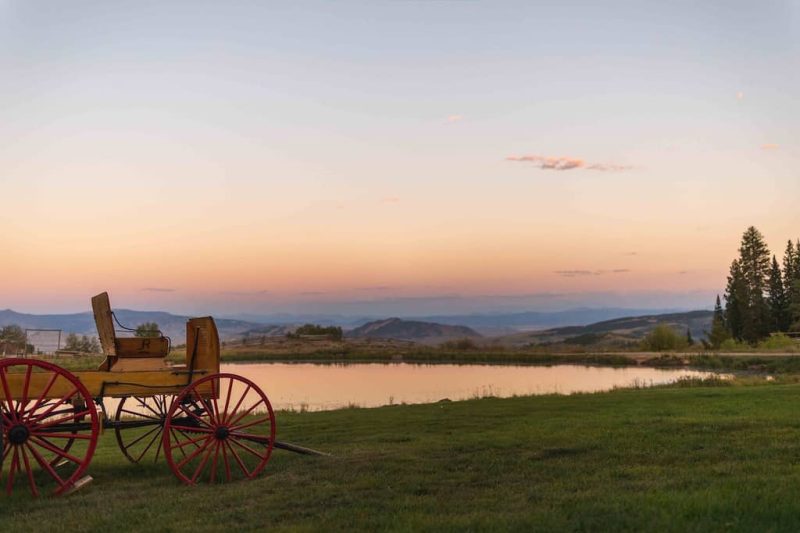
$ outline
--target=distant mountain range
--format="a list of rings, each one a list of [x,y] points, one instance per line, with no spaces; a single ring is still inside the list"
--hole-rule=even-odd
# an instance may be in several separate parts
[[[398,318],[390,318],[382,320],[370,322],[348,332],[346,337],[353,338],[365,338],[406,340],[429,343],[438,343],[446,340],[482,337],[477,332],[467,326],[448,325],[419,321],[411,321]]]
[[[549,344],[558,343],[578,345],[615,346],[637,343],[658,324],[665,324],[680,332],[690,331],[694,339],[699,340],[706,336],[705,332],[710,330],[713,317],[713,311],[700,310],[687,312],[624,317],[580,326],[567,326],[538,331],[518,333],[497,338],[505,345]]]
[[[445,325],[462,325],[470,327],[485,335],[494,335],[502,333],[508,333],[513,330],[532,330],[571,325],[583,325],[616,318],[631,316],[651,315],[687,311],[686,309],[663,308],[576,308],[560,311],[495,312],[453,315],[399,315],[400,319],[413,321],[432,322]],[[335,325],[350,329],[384,318],[380,316],[354,316],[323,314],[239,314],[228,316],[233,319],[261,324],[292,325],[307,323],[314,323],[324,325]]]
[[[351,338],[388,338],[429,342],[458,338],[487,336],[498,337],[505,343],[516,344],[558,342],[588,334],[590,337],[577,338],[581,342],[592,340],[599,342],[636,338],[656,323],[667,322],[678,328],[689,328],[695,338],[702,338],[704,330],[710,329],[711,311],[697,311],[665,314],[657,310],[610,308],[582,308],[555,312],[524,312],[518,313],[427,316],[418,318],[360,319],[345,317],[302,315],[280,315],[281,321],[272,323],[228,318],[215,319],[222,339],[256,335],[277,336],[284,335],[298,325],[307,322],[342,326]],[[83,335],[97,335],[92,312],[42,315],[20,313],[7,309],[0,311],[0,326],[16,324],[24,328],[61,329],[65,334],[72,332]],[[185,343],[185,324],[189,317],[160,311],[140,311],[117,308],[115,315],[123,325],[133,328],[144,322],[156,322],[164,333],[176,344]],[[251,315],[254,320],[267,317]]]
[[[20,313],[8,309],[0,311],[0,326],[15,324],[23,328],[60,329],[65,333],[73,333],[93,336],[97,335],[93,314],[89,312],[68,314],[37,315]],[[115,309],[114,313],[119,322],[126,327],[133,328],[145,322],[154,322],[158,324],[163,334],[171,338],[173,344],[177,345],[185,342],[185,334],[186,322],[190,317],[175,315],[167,312],[151,311],[138,311],[123,309]],[[262,326],[261,324],[231,319],[215,319],[221,338],[228,338]]]
[[[593,308],[577,308],[554,312],[543,312],[537,311],[512,313],[456,315],[442,316],[429,316],[414,318],[418,320],[429,321],[445,324],[470,326],[482,333],[492,335],[494,329],[537,330],[563,326],[580,326],[623,317],[664,314],[684,310],[668,309]]]

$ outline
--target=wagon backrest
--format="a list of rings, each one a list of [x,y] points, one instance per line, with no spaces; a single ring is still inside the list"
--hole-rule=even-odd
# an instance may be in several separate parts
[[[104,292],[95,296],[91,299],[94,317],[103,353],[108,356],[116,356],[116,345],[115,343],[116,337],[114,329],[113,318],[108,293]]]
[[[218,332],[214,321],[212,317],[191,318],[187,323],[186,338],[186,361],[187,367],[197,370],[206,370],[212,373],[219,373],[220,345]]]
[[[169,339],[162,335],[155,337],[116,337],[114,324],[115,320],[111,307],[108,294],[104,292],[92,297],[92,306],[96,325],[100,342],[104,355],[110,358],[108,368],[116,362],[116,358],[131,358],[135,359],[154,358],[163,358],[168,355],[170,347]]]

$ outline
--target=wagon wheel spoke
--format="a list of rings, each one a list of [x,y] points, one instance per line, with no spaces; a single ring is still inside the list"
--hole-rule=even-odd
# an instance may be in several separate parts
[[[37,429],[38,431],[60,424],[74,420],[77,418],[84,417],[89,414],[89,409],[80,413],[77,413],[70,416],[52,421],[42,424],[37,424]]]
[[[219,445],[219,441],[215,440],[209,440],[210,445],[208,447],[207,452],[203,456],[203,458],[194,473],[191,479],[191,483],[195,483],[202,472],[211,456],[213,449]]]
[[[4,393],[4,397],[8,406],[8,413],[9,413],[11,422],[13,423],[17,421],[17,414],[13,404],[13,397],[11,393],[9,385],[6,377],[7,371],[3,371],[6,369],[0,369],[0,381]]]
[[[24,383],[23,388],[22,398],[18,404],[18,416],[21,416],[24,411],[24,407],[27,406],[30,382],[33,366],[28,366],[26,370]],[[27,464],[27,458],[26,461]]]
[[[211,466],[210,483],[214,483],[216,479],[217,466],[218,462],[220,448],[221,442],[217,441],[215,445],[214,457]]]
[[[160,418],[155,417],[141,413],[137,413],[137,412],[126,409],[119,409],[120,412],[138,417],[142,417],[148,419],[153,420],[159,423],[163,422]]]
[[[258,459],[263,460],[265,457],[254,450],[248,446],[239,441],[239,439],[232,439],[231,442],[236,445],[240,447],[251,454],[257,457]]]
[[[221,414],[223,421],[227,422],[227,417],[228,409],[230,405],[230,401],[233,389],[233,380],[232,377],[229,381],[229,385],[227,391],[226,398],[222,414]]]
[[[147,404],[145,400],[140,397],[134,397],[139,403],[140,405],[148,410],[156,416],[154,417],[159,418],[159,419],[163,417],[163,413],[161,413],[153,409],[152,407]],[[155,397],[154,400],[155,402]]]
[[[233,447],[229,442],[225,442],[225,444],[234,456],[235,461],[239,466],[242,471],[247,478],[251,477],[251,475],[248,471],[240,457]]]
[[[211,428],[211,425],[206,421],[196,414],[186,409],[184,405],[179,404],[179,408],[185,413],[189,415],[196,420],[204,425],[209,428]]]
[[[139,462],[150,449],[152,446],[158,439],[161,436],[163,427],[161,426],[156,427],[158,430],[151,440],[150,440],[148,444],[144,449],[139,455],[136,462]]]
[[[155,431],[159,430],[160,428],[159,426],[155,426],[145,433],[141,435],[129,444],[125,449],[128,449],[144,439]]]
[[[29,412],[35,412],[41,406],[43,402],[46,404],[48,400],[46,398],[59,376],[58,372],[53,374],[45,387]]]
[[[235,426],[235,425],[230,428],[233,431],[240,431],[247,428],[258,425],[262,424],[271,420],[269,416],[267,416],[241,425]]]
[[[42,440],[38,436],[33,436],[29,441],[55,454],[61,458],[66,459],[74,463],[79,464],[81,463],[81,459],[74,456],[56,446]]]
[[[51,463],[46,460],[35,448],[28,443],[26,445],[42,469],[46,471],[59,485],[63,487],[66,485],[64,481],[55,470]]]
[[[29,422],[38,422],[46,418],[52,414],[56,407],[66,402],[78,393],[77,387],[62,397],[55,403],[51,406],[43,413],[31,418]]]
[[[205,437],[205,441],[202,446],[201,446],[188,455],[180,462],[176,466],[180,469],[208,448],[210,444],[214,441],[213,437]]]
[[[261,404],[264,400],[262,399],[248,408],[245,412],[237,416],[236,419],[231,421],[230,423],[233,427],[234,426],[240,421],[252,412],[257,406]]]
[[[170,428],[170,433],[175,440],[177,441],[177,437],[176,437],[172,428]],[[184,457],[186,456],[185,452],[181,446],[179,449]]]
[[[244,392],[239,399],[237,403],[228,416],[224,421],[225,423],[229,423],[230,419],[238,410],[248,393],[251,389],[251,387],[248,383],[248,385]],[[231,390],[233,387],[233,379],[231,379],[230,388]]]
[[[226,481],[229,482],[231,481],[231,473],[230,466],[226,449],[226,447],[223,442],[223,446],[221,446],[223,453],[223,459],[225,468],[226,476]]]
[[[24,447],[21,447],[20,449],[23,459],[24,464],[28,479],[31,492],[34,496],[39,496],[39,491],[37,489],[29,459]]]
[[[18,463],[19,459],[18,453],[18,449],[15,445],[13,448],[13,455],[10,467],[7,476],[6,493],[11,496],[14,482],[14,478]]]

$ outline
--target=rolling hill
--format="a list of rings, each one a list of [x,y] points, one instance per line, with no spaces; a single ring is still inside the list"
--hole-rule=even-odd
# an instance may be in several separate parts
[[[370,322],[348,332],[346,336],[350,338],[362,338],[407,340],[426,343],[435,343],[453,339],[472,338],[478,338],[482,336],[469,327],[463,326],[447,325],[429,322],[405,320],[398,318],[389,318]]]
[[[565,344],[607,346],[623,346],[637,343],[658,324],[666,324],[681,332],[689,330],[695,340],[705,337],[705,331],[710,330],[713,315],[712,311],[701,310],[678,313],[656,314],[612,319],[582,326],[567,326],[532,332],[517,333],[496,338],[501,344],[512,346],[519,346],[533,344]]]

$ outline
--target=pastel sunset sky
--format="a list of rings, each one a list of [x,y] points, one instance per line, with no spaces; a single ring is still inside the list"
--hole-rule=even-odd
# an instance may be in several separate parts
[[[746,227],[755,224],[780,256],[787,239],[800,237],[800,5],[796,2],[202,2],[0,1],[0,307],[31,312],[83,311],[94,293],[108,289],[114,306],[194,313],[319,312],[409,314],[612,306],[635,307],[710,307]]]

